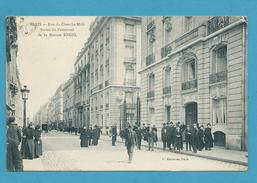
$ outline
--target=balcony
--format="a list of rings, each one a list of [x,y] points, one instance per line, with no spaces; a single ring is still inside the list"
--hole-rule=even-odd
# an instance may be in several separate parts
[[[217,82],[227,81],[227,71],[223,71],[216,73],[212,74],[209,76],[209,80],[210,84],[219,83]]]
[[[163,95],[171,94],[171,86],[166,86],[168,87],[164,87],[163,90]]]
[[[146,57],[146,67],[154,63],[155,61],[155,55],[153,53],[151,54]]]
[[[207,22],[208,35],[213,33],[227,26],[228,24],[229,26],[229,17],[227,16],[216,16],[214,17]]]
[[[155,28],[155,24],[154,20],[150,22],[147,26],[147,32],[148,32],[153,29]]]
[[[189,81],[182,83],[182,90],[187,90],[197,88],[197,80],[192,80],[190,81]]]
[[[125,79],[124,81],[124,85],[129,85],[136,86],[136,79]]]
[[[147,93],[147,98],[149,99],[150,98],[154,98],[155,94],[155,92],[154,91],[150,91],[148,92]]]
[[[161,56],[162,58],[166,57],[170,52],[171,54],[172,48],[171,44],[168,44],[162,48],[161,49]]]
[[[136,35],[134,34],[125,34],[124,36],[124,40],[127,41],[136,41]]]
[[[136,58],[134,57],[124,57],[124,62],[127,63],[136,63]]]
[[[10,90],[13,95],[15,95],[18,91],[17,85],[16,84],[12,82],[11,84],[10,82]]]
[[[109,86],[109,81],[107,79],[105,82],[105,87]]]

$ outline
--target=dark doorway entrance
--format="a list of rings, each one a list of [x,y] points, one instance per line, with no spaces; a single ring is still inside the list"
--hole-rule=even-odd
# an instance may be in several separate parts
[[[225,147],[226,144],[225,139],[225,134],[224,133],[220,131],[216,131],[214,134],[214,145],[216,146],[220,146]]]
[[[197,118],[198,120],[197,113],[197,103],[195,102],[190,102],[192,103],[188,103],[186,106],[185,111],[185,115],[186,125],[190,125],[191,126],[195,123],[197,123]]]

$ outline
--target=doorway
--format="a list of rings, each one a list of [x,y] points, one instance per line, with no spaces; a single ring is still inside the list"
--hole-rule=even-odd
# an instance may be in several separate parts
[[[198,120],[197,113],[197,103],[195,102],[191,102],[187,104],[185,108],[185,119],[186,125],[190,125],[191,127],[195,122],[196,124]]]

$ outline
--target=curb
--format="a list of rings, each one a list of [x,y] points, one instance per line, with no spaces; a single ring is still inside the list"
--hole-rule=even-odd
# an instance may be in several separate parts
[[[228,163],[236,164],[246,166],[248,166],[248,163],[246,162],[241,161],[233,160],[222,158],[212,157],[214,156],[203,155],[195,153],[190,153],[181,151],[180,153],[178,152],[173,152],[173,151],[170,153],[181,154],[192,156],[208,159],[213,160],[220,161]],[[156,145],[154,148],[159,150],[163,150],[162,149],[161,147],[156,147]],[[118,140],[116,140],[116,142],[120,143],[124,143],[122,141]],[[149,147],[147,145],[143,144],[141,144],[141,146],[145,147]],[[102,140],[109,141],[108,139],[100,139]]]

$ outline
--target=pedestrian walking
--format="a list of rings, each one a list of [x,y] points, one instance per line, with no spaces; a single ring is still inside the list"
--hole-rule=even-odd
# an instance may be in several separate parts
[[[154,125],[153,124],[152,130],[154,133],[154,142],[157,147],[158,138],[157,133],[157,127]]]
[[[125,146],[126,146],[129,159],[128,158],[128,163],[131,163],[133,158],[134,147],[136,144],[136,133],[133,131],[131,126],[129,125],[127,129],[126,131],[125,129]]]
[[[167,131],[166,123],[163,123],[163,126],[161,130],[161,139],[163,143],[163,150],[166,151],[167,143],[168,136]]]
[[[112,142],[112,146],[116,146],[115,145],[117,138],[117,127],[115,124],[113,127],[112,125],[111,132]]]
[[[186,151],[189,151],[187,150],[191,151],[192,147],[192,133],[189,125],[188,124],[185,130],[185,135],[186,147]]]
[[[7,120],[7,161],[7,170],[10,171],[23,171],[23,163],[21,154],[18,147],[21,142],[22,135],[21,134],[21,130],[17,125],[15,122],[15,118],[13,117],[8,117]]]
[[[80,143],[80,147],[88,147],[88,144],[89,140],[88,142],[89,136],[89,130],[87,130],[85,126],[80,130],[80,141],[81,139]]]
[[[149,152],[150,150],[153,151],[154,149],[153,148],[154,146],[155,134],[152,128],[150,127],[148,132],[147,135],[148,149]]]
[[[42,144],[41,135],[42,131],[40,129],[40,125],[37,125],[35,128],[35,137],[34,142],[35,152],[34,157],[37,158],[42,155]]]
[[[205,148],[207,150],[211,150],[212,146],[213,148],[213,143],[214,141],[212,135],[210,122],[209,124],[208,122],[207,126],[204,131]]]

